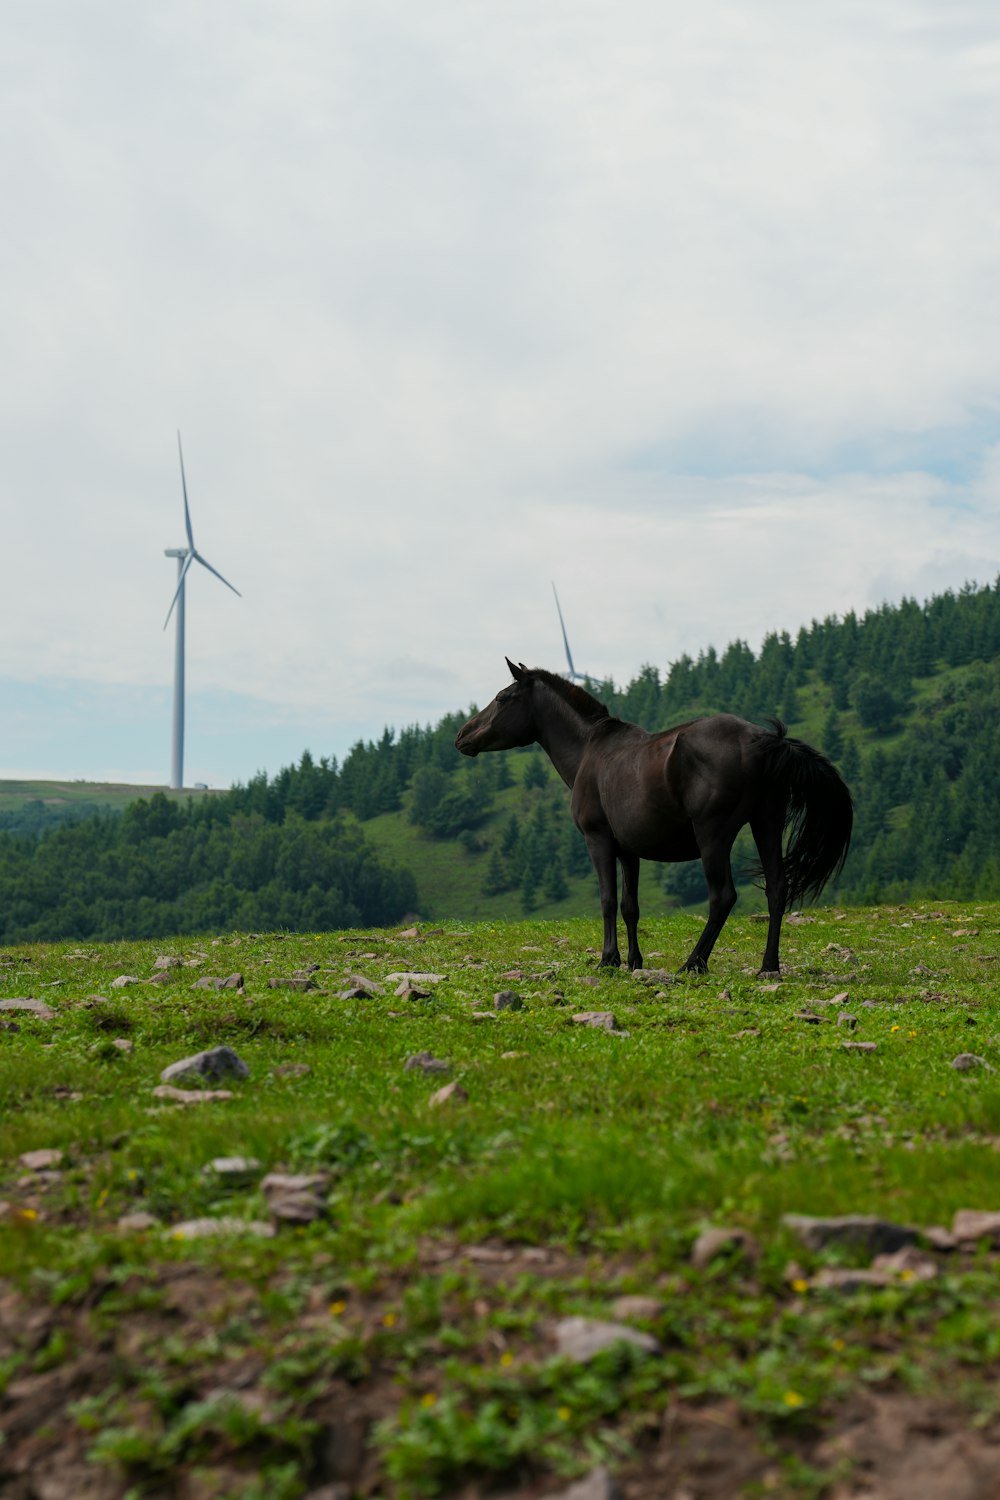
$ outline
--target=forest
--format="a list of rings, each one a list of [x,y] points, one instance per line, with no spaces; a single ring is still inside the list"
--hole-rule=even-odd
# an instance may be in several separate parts
[[[109,939],[237,929],[313,931],[393,922],[410,912],[429,918],[475,916],[486,908],[556,915],[570,898],[593,888],[587,852],[568,815],[568,795],[539,750],[529,749],[467,761],[453,750],[454,735],[474,705],[432,725],[387,729],[377,741],[357,742],[342,761],[308,753],[270,778],[265,772],[209,801],[175,804],[160,796],[135,802],[119,815],[79,806],[65,819],[35,803],[0,820],[0,940]],[[856,834],[842,877],[823,899],[848,904],[917,898],[1000,898],[1000,772],[996,751],[1000,721],[1000,581],[918,601],[910,599],[768,635],[756,653],[742,640],[658,667],[646,664],[624,688],[607,681],[588,685],[614,714],[654,730],[703,714],[727,711],[757,720],[776,715],[837,763],[856,800]],[[658,866],[663,895],[670,906],[700,901],[705,891],[699,865]],[[422,869],[443,857],[459,869],[458,896],[444,897],[427,883]],[[392,856],[405,846],[409,862]]]

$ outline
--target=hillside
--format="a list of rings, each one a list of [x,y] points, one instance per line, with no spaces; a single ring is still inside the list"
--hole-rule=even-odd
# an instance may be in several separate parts
[[[596,885],[583,844],[568,815],[568,793],[538,749],[464,759],[452,744],[466,713],[454,713],[435,726],[387,729],[378,741],[356,743],[342,763],[304,753],[299,763],[221,794],[178,794],[130,803],[124,820],[109,815],[111,791],[130,799],[136,789],[34,786],[35,800],[8,783],[8,798],[21,798],[21,811],[0,816],[0,938],[98,935],[71,871],[86,871],[91,890],[94,860],[105,878],[104,936],[239,926],[308,929],[355,921],[396,919],[408,909],[427,919],[496,920],[524,915],[551,917],[596,913]],[[811,623],[796,634],[773,633],[756,653],[741,641],[672,662],[665,673],[649,664],[623,689],[610,682],[590,685],[611,712],[654,731],[702,714],[730,711],[758,721],[774,715],[834,760],[852,791],[857,813],[853,846],[841,877],[823,899],[867,903],[887,900],[1000,897],[1000,780],[995,749],[1000,735],[1000,584]],[[642,879],[641,904],[646,912],[703,902],[704,883],[698,864],[648,867]],[[741,910],[753,910],[762,898],[743,881]],[[753,853],[746,839],[737,849],[744,867]],[[327,886],[336,864],[341,885],[333,896]],[[336,848],[343,845],[349,857],[337,865]],[[84,815],[79,828],[61,826]]]

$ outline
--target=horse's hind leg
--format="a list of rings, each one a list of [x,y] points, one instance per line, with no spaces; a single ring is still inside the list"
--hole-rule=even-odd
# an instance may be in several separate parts
[[[772,803],[761,810],[750,822],[751,832],[758,851],[765,884],[769,916],[767,940],[760,973],[780,974],[779,948],[782,922],[787,903],[787,885],[782,848],[785,813],[784,805]]]
[[[600,966],[620,966],[621,961],[617,933],[617,918],[618,904],[616,852],[614,842],[610,836],[585,834],[585,841],[598,879],[603,922],[603,944]]]
[[[709,958],[719,935],[738,897],[732,875],[731,852],[735,834],[727,830],[724,836],[701,836],[696,828],[702,863],[708,885],[709,905],[708,919],[698,941],[679,971],[706,972]]]
[[[628,944],[627,964],[631,971],[643,966],[642,954],[639,948],[637,929],[639,918],[638,892],[640,868],[640,859],[636,856],[620,852],[619,857],[622,874],[621,909],[626,929]]]

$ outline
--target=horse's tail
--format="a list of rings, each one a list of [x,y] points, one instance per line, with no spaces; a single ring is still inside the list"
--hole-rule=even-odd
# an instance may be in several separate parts
[[[789,906],[818,895],[825,884],[840,873],[849,850],[853,824],[853,803],[849,790],[834,765],[823,754],[805,742],[788,736],[784,723],[773,718],[775,733],[767,739],[767,781],[782,788],[786,796],[784,870],[788,885],[787,899]]]

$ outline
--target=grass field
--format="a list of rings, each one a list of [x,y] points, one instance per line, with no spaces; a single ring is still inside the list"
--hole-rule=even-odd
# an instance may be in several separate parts
[[[47,806],[56,807],[76,803],[84,803],[119,812],[139,798],[148,798],[160,792],[172,801],[207,795],[219,795],[218,790],[186,788],[178,791],[162,786],[144,786],[125,783],[101,783],[78,780],[66,781],[0,780],[0,813],[18,810],[29,802],[40,801]]]
[[[202,941],[20,947],[0,953],[0,1000],[36,998],[53,1014],[3,1008],[0,1035],[0,1491],[13,1497],[258,1497],[553,1495],[588,1473],[598,1495],[607,1468],[628,1500],[782,1496],[960,1499],[1000,1494],[1000,1281],[991,1225],[945,1237],[960,1210],[1000,1211],[1000,906],[946,904],[870,911],[815,910],[785,926],[781,984],[757,977],[765,928],[751,916],[730,920],[706,977],[672,980],[597,970],[598,918],[308,936],[226,934]],[[873,1215],[920,1233],[888,1266],[858,1242],[810,1249],[783,1215]],[[250,1076],[213,1085],[232,1097],[185,1104],[153,1094],[168,1063],[217,1044],[236,1050]],[[647,964],[673,970],[690,947],[699,919],[685,913],[641,923]],[[562,1346],[569,1317],[616,1322],[649,1337],[578,1358]],[[273,1172],[307,1175],[296,1223],[260,1185]],[[236,1155],[257,1162],[232,1182],[209,1164]],[[424,994],[397,998],[398,974],[417,971]],[[573,1021],[583,1011],[613,1013],[612,1031]],[[198,1239],[181,1226],[207,1218],[224,1232]],[[448,1065],[435,1073],[405,1063],[422,1052]],[[191,988],[240,973],[239,989]],[[502,990],[516,993],[522,1009],[493,1009]],[[713,1246],[699,1237],[711,1226],[733,1232]],[[159,957],[182,960],[152,983]],[[433,1095],[452,1082],[461,1093],[435,1105]]]

